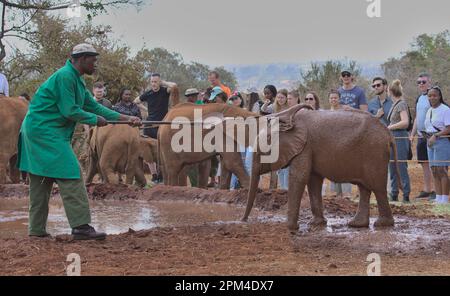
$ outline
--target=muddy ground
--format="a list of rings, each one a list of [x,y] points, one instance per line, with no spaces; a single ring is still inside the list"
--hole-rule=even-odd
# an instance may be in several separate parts
[[[123,185],[116,186],[96,184],[87,186],[92,205],[114,201],[114,205],[137,203],[151,206],[156,216],[151,227],[141,230],[129,229],[120,234],[110,236],[103,242],[74,242],[69,235],[54,233],[51,239],[31,239],[27,237],[25,223],[19,224],[23,231],[13,236],[1,235],[2,230],[0,222],[0,275],[66,275],[67,254],[76,253],[81,256],[81,275],[366,275],[368,266],[367,257],[370,253],[378,253],[381,257],[381,274],[386,275],[450,275],[450,217],[448,209],[437,207],[425,201],[416,202],[411,205],[392,205],[396,221],[395,227],[382,229],[352,229],[345,226],[357,210],[357,199],[325,197],[324,203],[328,226],[317,229],[309,229],[306,224],[311,217],[307,195],[302,202],[299,233],[293,235],[288,232],[285,224],[286,210],[286,192],[280,190],[270,191],[265,190],[258,194],[256,206],[247,224],[240,221],[246,200],[246,191],[224,191],[213,189],[205,190],[193,188],[169,187],[160,185],[144,190]],[[0,189],[0,195],[6,203],[21,200],[26,201],[29,189],[24,185],[2,185]],[[371,225],[376,218],[376,205],[372,204]],[[413,190],[419,191],[421,186],[414,185]],[[59,199],[55,188],[55,200]],[[119,213],[125,217],[128,213]]]

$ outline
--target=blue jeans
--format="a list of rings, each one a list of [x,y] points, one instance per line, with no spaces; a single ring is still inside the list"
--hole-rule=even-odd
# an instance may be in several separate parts
[[[408,138],[409,134],[406,130],[393,130],[392,133],[395,137],[404,137],[401,139],[395,139],[397,148],[397,154],[398,160],[403,161],[407,161],[410,143]],[[409,197],[410,193],[410,181],[408,173],[408,166],[407,162],[400,162],[398,163],[402,185],[402,191],[404,197]],[[399,193],[397,180],[395,163],[390,161],[389,168],[389,172],[391,184],[391,196],[398,196]],[[391,150],[390,160],[394,160],[393,150]]]
[[[248,175],[252,174],[251,173],[251,159],[252,161],[251,153],[247,153],[249,148],[251,147],[248,147],[244,150],[246,151],[241,152],[241,158],[244,164],[244,167]],[[234,174],[232,174],[230,186],[230,189],[238,189],[239,185],[238,179],[236,175]],[[247,154],[250,154],[250,168],[247,168]]]
[[[338,195],[345,193],[351,193],[352,191],[352,184],[350,183],[337,183],[331,182],[330,186],[330,190],[336,192],[337,196]]]
[[[289,171],[289,167],[286,168],[282,169],[281,169],[277,172],[278,176],[279,185],[281,189],[288,190]]]

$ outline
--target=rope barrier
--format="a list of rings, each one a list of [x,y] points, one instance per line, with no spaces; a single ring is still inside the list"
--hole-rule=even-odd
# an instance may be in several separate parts
[[[396,162],[401,163],[416,163],[419,161],[417,160],[399,160]],[[448,160],[433,160],[433,162],[450,163],[450,161]],[[74,136],[77,135],[86,135],[86,133],[78,132],[73,134]],[[396,139],[410,139],[410,137],[393,137]],[[426,137],[420,136],[413,136],[414,139],[424,138]],[[446,135],[448,136],[441,136],[438,138],[450,138],[450,135]],[[390,162],[395,162],[394,160],[390,160]],[[146,128],[139,128],[141,130]],[[427,162],[429,162],[428,160]]]
[[[410,139],[410,137],[393,137],[396,139]],[[425,138],[427,137],[419,136],[415,136],[412,138],[416,139],[421,138]],[[439,136],[439,138],[450,138],[450,135],[445,135],[447,136]]]
[[[417,160],[399,160],[396,162],[400,163],[415,163],[420,162]],[[450,161],[446,160],[433,160],[432,162],[449,163],[450,163]],[[391,163],[394,163],[395,161],[394,160],[390,160]],[[427,161],[419,161],[421,162],[430,162],[428,159]]]

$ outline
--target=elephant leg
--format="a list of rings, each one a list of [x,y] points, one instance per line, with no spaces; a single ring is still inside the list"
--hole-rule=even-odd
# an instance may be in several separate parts
[[[201,188],[207,188],[208,182],[209,174],[211,167],[211,160],[208,159],[198,164],[198,187]]]
[[[230,170],[223,165],[222,164],[221,169],[221,174],[219,188],[225,190],[226,190],[230,189],[230,185],[232,174]],[[223,162],[221,163],[223,164]]]
[[[310,175],[311,169],[311,157],[305,154],[301,154],[294,158],[291,162],[289,173],[288,204],[288,229],[291,231],[297,231],[299,227],[298,224],[299,213],[301,201]]]
[[[327,221],[323,215],[322,191],[323,177],[313,173],[310,178],[308,185],[308,190],[311,208],[312,214],[313,214],[313,218],[309,223],[310,226],[315,226],[326,225]]]
[[[116,175],[112,166],[111,168],[111,162],[105,158],[103,154],[100,160],[100,163],[101,173],[103,177],[105,182],[108,183],[115,184],[119,184],[119,179],[117,175],[117,173]]]
[[[240,152],[230,152],[228,153],[224,153],[222,159],[222,173],[226,169],[237,176],[241,185],[245,189],[249,189],[250,179],[244,166]],[[229,179],[225,180],[227,187],[222,189],[229,189],[230,184],[231,180],[231,173]],[[221,174],[221,180],[224,174]]]
[[[89,156],[88,165],[88,167],[86,179],[86,184],[92,183],[94,177],[98,171],[98,162],[96,158],[92,155],[92,152],[91,152]]]
[[[384,186],[385,187],[380,190],[378,190],[374,192],[376,197],[379,215],[378,219],[375,221],[374,226],[376,227],[380,227],[393,226],[394,224],[394,220],[390,206],[388,200],[386,187]]]
[[[135,174],[134,176],[138,185],[142,187],[146,186],[147,182],[144,171],[144,164],[143,160],[140,159],[135,169]]]
[[[7,180],[6,175],[7,175],[7,171],[4,159],[0,159],[0,184],[5,184]]]
[[[137,168],[137,166],[135,162],[131,163],[133,164],[127,165],[125,172],[125,183],[128,185],[132,185],[134,180],[134,178]],[[120,178],[121,180],[121,177]]]
[[[187,187],[187,172],[189,168],[188,164],[187,166],[186,164],[179,173],[178,176],[178,186],[182,186]]]
[[[12,156],[9,161],[10,174],[10,178],[12,183],[16,184],[20,182],[20,172],[18,168],[16,167],[17,161],[17,154],[16,154]]]
[[[371,191],[369,190],[365,187],[361,185],[358,185],[360,193],[360,197],[358,209],[356,216],[347,224],[351,227],[368,227],[369,225],[370,209],[370,199]]]
[[[179,178],[179,172],[180,172],[182,168],[180,164],[176,164],[167,168],[166,166],[166,175],[167,183],[165,182],[164,184],[172,186],[178,186]]]

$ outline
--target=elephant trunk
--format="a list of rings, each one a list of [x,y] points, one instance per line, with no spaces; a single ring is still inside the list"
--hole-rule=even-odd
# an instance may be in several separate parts
[[[256,152],[253,153],[252,170],[250,180],[250,185],[248,195],[247,204],[244,216],[241,221],[247,221],[252,208],[256,197],[256,193],[258,189],[258,185],[260,177],[260,153]]]

